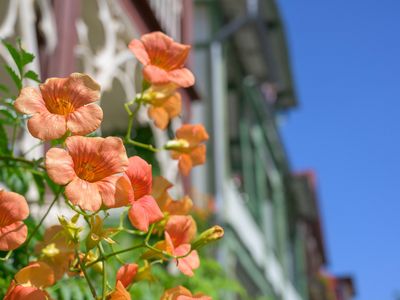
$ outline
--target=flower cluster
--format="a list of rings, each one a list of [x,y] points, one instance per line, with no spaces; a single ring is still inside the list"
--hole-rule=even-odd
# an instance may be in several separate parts
[[[126,137],[92,137],[86,136],[98,129],[103,117],[102,109],[95,102],[100,99],[100,85],[87,74],[73,73],[67,78],[49,78],[37,89],[30,87],[23,88],[14,104],[17,111],[28,116],[27,127],[33,136],[43,141],[51,141],[54,146],[45,153],[44,167],[50,179],[59,186],[52,204],[64,198],[66,205],[76,213],[71,219],[59,215],[59,224],[47,228],[42,241],[35,245],[35,259],[15,274],[4,299],[51,299],[46,289],[64,277],[84,277],[95,299],[100,291],[98,286],[94,284],[90,275],[94,269],[104,274],[100,299],[131,299],[128,290],[135,282],[152,279],[151,264],[172,261],[184,275],[193,276],[201,263],[197,249],[223,236],[223,228],[215,226],[198,235],[196,223],[190,214],[193,204],[187,195],[176,201],[169,194],[172,183],[160,176],[153,178],[151,165],[139,156],[128,157],[124,144],[129,144],[154,151],[170,151],[171,158],[178,161],[178,167],[183,176],[188,176],[193,166],[205,164],[208,135],[203,125],[185,124],[176,131],[176,138],[168,141],[161,150],[131,139],[132,120],[142,106],[147,108],[149,117],[160,130],[166,129],[170,121],[181,113],[181,97],[178,89],[194,85],[194,76],[184,65],[190,50],[190,46],[177,43],[160,31],[141,36],[141,40],[133,40],[128,47],[143,65],[143,91],[125,105],[130,116]],[[22,222],[29,216],[29,207],[24,197],[13,192],[0,190],[0,250],[9,252],[30,241],[38,227],[28,236],[27,226]],[[123,264],[116,273],[114,287],[107,281],[107,261],[129,251],[142,251],[140,260]],[[208,300],[212,298],[201,294],[193,294],[182,285],[165,291],[160,299],[183,300],[195,299]],[[131,234],[138,243],[114,252],[115,237],[122,232]],[[117,207],[123,210],[119,227],[107,227],[105,220]],[[134,229],[125,228],[124,219],[128,220]],[[82,222],[86,222],[87,230],[82,226]]]

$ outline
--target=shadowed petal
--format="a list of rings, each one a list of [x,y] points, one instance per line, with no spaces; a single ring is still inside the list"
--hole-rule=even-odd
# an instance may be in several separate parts
[[[27,228],[25,224],[21,221],[16,222],[9,225],[4,227],[0,227],[0,250],[4,251],[13,250],[17,248],[24,243],[27,237]]]
[[[76,175],[74,169],[74,163],[71,156],[63,149],[57,148],[51,148],[46,154],[45,165],[49,176],[56,184],[64,185],[70,182]]]
[[[75,135],[85,135],[94,131],[99,127],[101,122],[103,118],[103,112],[101,108],[96,104],[90,104],[85,106],[80,107],[70,114],[68,115],[67,120],[67,128]]]
[[[96,211],[101,207],[102,201],[98,188],[96,183],[90,183],[77,177],[76,177],[66,186],[65,193],[67,197],[74,205],[78,205],[83,209],[91,211]]]
[[[115,201],[115,207],[119,207],[128,205],[129,203],[133,203],[134,199],[134,192],[132,188],[132,186],[129,179],[125,173],[123,176],[119,177],[119,178],[116,184]]]
[[[112,175],[114,176],[109,176],[95,183],[96,184],[102,198],[103,203],[108,207],[119,207],[116,202],[115,198],[116,190],[116,183],[121,176],[119,175]]]
[[[16,100],[15,101],[14,105],[17,111],[21,113],[28,114],[32,114],[40,112],[44,110],[46,110],[45,104],[42,97],[40,93],[36,88],[30,87],[26,87],[21,90],[20,94]]]
[[[44,110],[39,113],[32,116],[28,121],[28,129],[32,136],[45,141],[50,140],[61,138],[66,132],[66,120],[64,116],[55,114],[52,114]]]

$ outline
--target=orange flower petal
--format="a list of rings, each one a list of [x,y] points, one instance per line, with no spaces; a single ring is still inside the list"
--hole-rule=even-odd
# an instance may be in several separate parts
[[[153,120],[156,127],[161,129],[165,129],[171,119],[177,116],[181,113],[181,98],[180,94],[176,92],[171,96],[165,99],[161,99],[159,100],[153,101],[148,111],[149,118]]]
[[[190,216],[171,215],[165,227],[165,231],[170,235],[172,240],[175,247],[177,247],[182,244],[186,244],[190,242],[195,236],[197,231],[197,227],[194,219]]]
[[[100,208],[102,204],[102,200],[96,183],[91,183],[81,179],[76,177],[66,186],[65,193],[68,199],[75,205],[79,206],[83,209],[91,211],[96,211]]]
[[[184,176],[188,176],[193,166],[193,164],[190,155],[186,154],[179,154],[179,161],[178,166],[180,171]]]
[[[143,44],[140,40],[134,39],[129,44],[129,49],[133,52],[136,57],[143,65],[147,65],[150,61],[150,59],[145,48]]]
[[[99,191],[102,198],[103,203],[108,207],[118,207],[115,197],[116,191],[116,183],[121,176],[119,175],[112,175],[114,176],[109,176],[102,180],[98,181],[95,183],[97,186]]]
[[[75,135],[85,135],[94,131],[99,127],[103,118],[103,112],[101,108],[96,104],[91,104],[84,106],[80,107],[70,114],[68,115],[67,120],[67,128]]]
[[[93,79],[89,75],[80,73],[72,73],[68,78],[66,84],[68,91],[70,100],[76,108],[99,100],[100,96],[100,87],[98,83]]]
[[[195,78],[193,74],[189,69],[185,68],[183,68],[174,70],[168,72],[168,77],[169,81],[174,83],[184,88],[194,85],[195,81]]]
[[[57,184],[64,185],[68,183],[76,176],[74,168],[74,163],[71,156],[63,149],[57,148],[52,148],[47,151],[46,155],[45,164],[47,172],[50,178]]]
[[[178,300],[178,297],[183,298],[179,296],[190,296],[192,295],[190,291],[182,286],[179,286],[172,288],[165,291],[163,295],[161,296],[161,300]]]
[[[204,164],[206,161],[206,145],[202,144],[201,144],[197,146],[190,152],[190,155],[193,166],[198,165]]]
[[[105,139],[98,137],[91,138],[78,136],[71,136],[66,139],[65,143],[69,154],[73,158],[74,164],[78,165],[79,163],[86,162],[86,163],[92,161],[98,154],[100,148]]]
[[[161,107],[157,107],[151,106],[148,110],[148,114],[149,118],[153,120],[156,127],[157,127],[163,130],[167,127],[168,124],[170,119],[168,114],[166,110],[165,109]]]
[[[156,202],[152,196],[145,196],[133,202],[128,214],[129,219],[133,226],[142,231],[147,232],[149,225],[162,219],[163,215],[161,211]]]
[[[162,196],[169,188],[173,187],[173,184],[163,177],[162,176],[158,176],[153,179],[152,192],[152,194],[154,198],[158,198]]]
[[[33,300],[46,300],[50,299],[47,293],[35,287],[19,285],[16,284],[15,281],[12,281],[6,294],[4,298],[4,300],[22,300],[26,299]]]
[[[17,284],[28,284],[35,287],[40,288],[44,288],[50,286],[54,284],[54,275],[52,269],[45,263],[40,261],[32,263],[26,267],[18,271],[15,277]]]
[[[153,65],[148,65],[143,68],[143,75],[145,79],[153,84],[160,85],[167,84],[170,82],[169,73],[165,70]]]
[[[130,181],[126,174],[122,175],[124,176],[119,177],[119,178],[116,184],[115,201],[115,207],[118,207],[128,205],[128,204],[133,202],[135,198],[134,196],[134,192]]]
[[[195,146],[202,142],[209,140],[209,136],[204,127],[202,124],[186,124],[182,126],[176,131],[176,137],[179,139],[183,139],[187,140],[190,144],[191,146]]]
[[[187,58],[191,47],[188,45],[181,44],[173,41],[173,39],[163,33],[158,31],[143,35],[141,38],[141,40],[149,56],[151,61],[150,63],[156,65],[165,69],[170,70],[182,67]]]
[[[197,269],[200,265],[200,262],[198,254],[196,250],[190,252],[190,254],[185,257],[178,259],[177,260],[177,266],[180,271],[184,274],[188,276],[192,277],[194,274],[193,270]],[[174,252],[174,255],[178,256],[182,256],[187,254],[190,250],[190,244],[185,244],[176,248]]]
[[[130,295],[126,290],[122,283],[119,280],[116,285],[116,286],[115,290],[111,293],[107,299],[110,300],[131,300],[131,296]]]
[[[131,183],[134,193],[135,199],[143,198],[142,197],[151,193],[152,183],[152,170],[151,165],[144,160],[138,156],[134,156],[129,158],[129,162],[128,167],[126,173]]]
[[[16,100],[15,101],[14,105],[17,111],[21,113],[28,114],[32,114],[40,112],[44,110],[46,110],[45,104],[42,97],[40,93],[36,88],[30,87],[26,87],[21,90],[20,94]]]
[[[131,284],[133,280],[137,273],[138,269],[138,265],[133,263],[129,263],[131,264],[126,264],[120,267],[116,275],[116,280],[121,282],[125,288]]]
[[[115,173],[120,173],[125,172],[128,166],[128,159],[124,145],[122,139],[115,137],[107,137],[101,145],[100,149],[98,149],[100,155],[103,160],[108,162],[108,171]]]
[[[66,126],[66,121],[64,115],[52,114],[45,110],[44,110],[39,113],[32,116],[28,121],[28,129],[32,136],[45,141],[50,140],[61,138],[65,134],[67,129]]]
[[[0,227],[11,225],[12,223],[23,220],[27,218],[29,214],[29,208],[27,202],[23,196],[13,192],[9,192],[4,190],[0,190]]]
[[[13,250],[17,248],[22,245],[25,241],[27,237],[27,227],[22,221],[18,221],[7,226],[1,227],[0,228],[0,250],[5,251]]]
[[[189,213],[193,206],[193,203],[189,196],[185,196],[182,200],[174,201],[170,201],[167,206],[166,209],[169,213],[171,215],[186,215]]]

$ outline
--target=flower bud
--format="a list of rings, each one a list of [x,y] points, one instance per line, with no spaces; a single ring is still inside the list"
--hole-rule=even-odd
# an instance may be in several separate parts
[[[165,144],[164,148],[168,150],[173,150],[185,148],[189,148],[190,145],[188,141],[184,139],[173,139],[175,140],[170,140]]]
[[[198,249],[210,243],[218,240],[223,237],[224,233],[224,229],[220,226],[216,225],[202,232],[198,237],[192,244],[192,248],[193,250]]]

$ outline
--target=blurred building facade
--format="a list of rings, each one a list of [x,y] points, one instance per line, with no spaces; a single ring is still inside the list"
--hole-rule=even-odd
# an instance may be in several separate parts
[[[290,68],[282,20],[274,0],[85,0],[9,0],[0,2],[0,38],[10,39],[20,36],[25,47],[39,58],[33,67],[43,79],[56,76],[62,77],[76,71],[89,73],[101,84],[103,92],[101,104],[105,113],[102,130],[107,134],[124,130],[128,121],[122,104],[135,96],[141,84],[135,81],[134,72],[139,70],[136,60],[126,47],[130,40],[150,31],[162,30],[178,41],[194,45],[188,66],[195,72],[197,82],[193,88],[183,90],[184,110],[182,119],[172,121],[171,128],[176,129],[184,122],[205,123],[212,138],[208,146],[208,164],[195,168],[190,178],[182,180],[177,170],[176,162],[171,160],[167,153],[157,153],[159,172],[171,181],[179,182],[178,191],[189,190],[192,185],[202,194],[214,195],[217,222],[223,224],[227,234],[220,244],[217,257],[226,270],[242,283],[252,299],[276,299],[345,300],[353,298],[354,290],[351,277],[334,277],[322,271],[327,262],[316,192],[315,176],[312,172],[292,173],[279,132],[279,115],[296,107],[297,101]],[[163,145],[168,138],[168,133],[154,128],[143,110],[139,115],[139,122],[149,127],[155,136],[156,147]],[[21,152],[34,142],[30,136],[22,136],[20,144]],[[11,61],[0,46],[0,57],[7,62]],[[225,299],[239,299],[237,295],[227,294]]]

